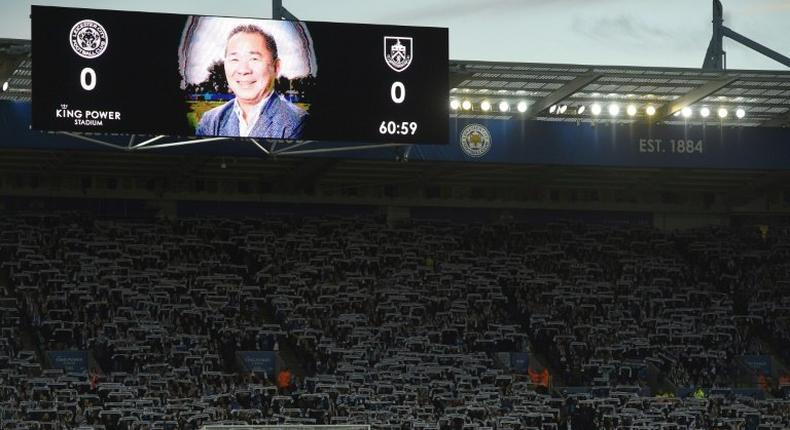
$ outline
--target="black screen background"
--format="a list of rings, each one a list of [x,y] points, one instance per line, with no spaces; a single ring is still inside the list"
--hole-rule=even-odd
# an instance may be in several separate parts
[[[32,15],[33,65],[33,128],[38,130],[192,136],[194,131],[187,121],[185,95],[180,88],[178,50],[187,16],[177,15],[33,6]],[[448,53],[447,30],[436,28],[306,22],[314,43],[318,67],[317,82],[303,139],[353,142],[446,144],[448,140]],[[85,59],[74,53],[69,44],[69,33],[74,23],[84,19],[92,19],[100,23],[108,32],[108,46],[104,54],[95,59]],[[413,37],[413,61],[405,71],[397,72],[389,68],[384,59],[384,36]],[[121,111],[121,121],[104,120],[102,127],[76,126],[73,119],[55,118],[55,111],[66,103],[70,109],[110,111]],[[415,136],[381,135],[378,131],[382,121],[417,122],[419,126]],[[90,66],[98,76],[95,90],[85,91],[80,85],[80,71]],[[405,101],[398,105],[391,100],[390,89],[395,80],[402,82],[406,89]]]

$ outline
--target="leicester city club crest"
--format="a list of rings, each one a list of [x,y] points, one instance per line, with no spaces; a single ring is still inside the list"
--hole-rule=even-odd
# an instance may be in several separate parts
[[[460,144],[461,148],[465,154],[471,157],[478,158],[484,156],[491,148],[491,136],[489,131],[485,126],[478,124],[469,124],[460,132]]]
[[[97,58],[105,52],[108,42],[108,38],[107,33],[103,26],[94,20],[86,19],[75,24],[70,31],[69,40],[71,46],[75,53],[80,56],[87,59]]]
[[[410,37],[404,37],[384,36],[384,55],[387,65],[396,72],[401,72],[407,69],[411,63],[413,56],[413,39]]]

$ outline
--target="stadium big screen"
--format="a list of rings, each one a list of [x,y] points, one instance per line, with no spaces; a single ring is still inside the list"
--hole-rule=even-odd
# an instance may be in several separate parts
[[[387,143],[444,144],[448,143],[448,29],[438,28],[285,21],[242,18],[165,14],[32,6],[32,33],[33,49],[32,128],[45,131],[147,134],[179,136],[210,136]]]

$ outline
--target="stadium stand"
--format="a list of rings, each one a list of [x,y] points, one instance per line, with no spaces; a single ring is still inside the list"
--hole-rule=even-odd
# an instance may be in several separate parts
[[[786,362],[788,343],[788,230],[775,229],[764,239],[758,231],[719,227],[667,233],[641,226],[611,226],[565,222],[531,225],[514,222],[478,224],[415,220],[392,226],[377,217],[331,217],[274,216],[262,219],[195,218],[164,221],[97,218],[78,213],[15,213],[0,221],[2,330],[0,384],[2,429],[196,429],[205,424],[372,424],[376,428],[450,429],[491,428],[536,429],[598,428],[613,429],[784,429],[790,427],[790,396],[780,385],[779,373],[761,374],[747,366],[747,357],[774,357],[777,363]],[[250,370],[241,358],[245,351],[276,351],[281,358],[277,371]],[[87,352],[73,367],[55,365],[52,351]],[[511,366],[511,355],[529,354],[529,372]],[[286,366],[294,371],[283,386],[279,379]]]

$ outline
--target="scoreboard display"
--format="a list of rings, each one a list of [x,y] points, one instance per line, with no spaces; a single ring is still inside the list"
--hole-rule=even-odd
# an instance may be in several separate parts
[[[444,28],[305,22],[32,6],[32,127],[36,130],[183,136],[210,136],[380,143],[440,144],[448,143],[448,30]]]

